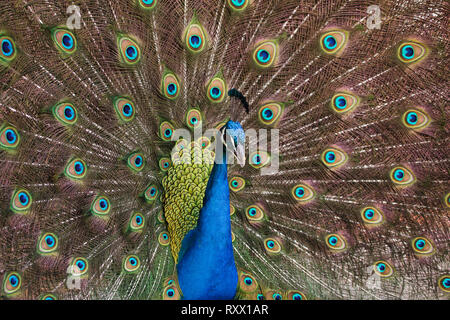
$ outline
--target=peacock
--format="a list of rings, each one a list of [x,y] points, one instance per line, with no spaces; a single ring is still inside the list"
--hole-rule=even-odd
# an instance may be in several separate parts
[[[356,299],[448,299],[450,290],[449,232],[450,192],[449,186],[448,59],[448,2],[444,0],[107,0],[2,0],[0,4],[0,299],[154,299],[175,300],[218,299],[273,300]]]

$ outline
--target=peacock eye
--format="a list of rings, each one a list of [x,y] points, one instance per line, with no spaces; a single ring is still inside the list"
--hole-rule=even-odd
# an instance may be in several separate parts
[[[31,195],[27,190],[23,189],[16,189],[13,193],[11,200],[10,205],[11,210],[15,213],[24,214],[28,213],[32,203],[32,199]]]
[[[130,219],[129,226],[130,230],[136,232],[140,231],[144,228],[145,222],[144,216],[141,213],[137,212],[133,214]]]
[[[390,264],[385,261],[378,261],[374,263],[374,270],[376,274],[382,277],[388,277],[392,275],[393,273],[393,269]]]
[[[252,275],[245,273],[241,273],[239,280],[239,289],[246,293],[250,293],[255,291],[258,287],[258,284],[254,277]]]
[[[415,181],[416,180],[414,174],[408,169],[404,167],[399,166],[392,169],[390,173],[390,177],[393,183],[401,187],[404,187],[412,185]]]
[[[346,45],[348,38],[348,33],[343,30],[334,30],[336,31],[331,31],[323,34],[320,38],[320,45],[322,49],[325,53],[334,55],[342,53],[343,50]]]
[[[118,40],[119,56],[121,61],[126,64],[129,65],[134,65],[140,61],[141,56],[141,52],[139,47],[136,41],[127,36],[122,36],[118,38]]]
[[[0,61],[2,61],[8,63],[12,61],[16,56],[16,49],[14,40],[10,37],[3,35],[0,34],[0,46],[1,50],[0,55]]]
[[[301,292],[296,290],[289,290],[287,293],[287,299],[290,300],[307,300],[306,296]]]
[[[21,277],[19,273],[15,272],[11,272],[7,274],[6,274],[3,287],[4,292],[9,295],[14,293],[18,291],[21,287]]]
[[[10,150],[17,148],[20,142],[20,137],[16,129],[8,124],[4,124],[0,129],[0,147],[1,149]]]
[[[268,238],[264,240],[264,246],[266,250],[269,254],[276,254],[280,253],[282,248],[281,245],[281,244],[277,239],[273,238]]]
[[[187,126],[192,129],[193,129],[199,126],[202,121],[202,117],[201,112],[197,109],[189,109],[186,114],[186,118],[185,118]]]
[[[166,300],[176,300],[180,299],[180,295],[177,288],[174,284],[169,284],[163,291],[163,299]]]
[[[159,160],[159,167],[161,171],[166,172],[171,166],[171,160],[168,158],[164,157]]]
[[[73,159],[69,161],[65,168],[64,173],[69,179],[77,181],[78,180],[83,179],[86,175],[87,171],[86,164],[82,159],[78,158],[73,158]]]
[[[381,211],[374,207],[366,207],[361,210],[361,216],[363,220],[363,222],[369,225],[378,225],[382,223],[384,218],[383,215]]]
[[[126,257],[125,256],[123,263],[123,268],[126,272],[131,273],[135,272],[139,269],[140,265],[140,261],[138,257],[135,255],[130,255]]]
[[[326,166],[331,169],[335,169],[343,165],[347,162],[348,158],[347,154],[343,151],[339,149],[335,148],[328,148],[323,151],[323,152],[321,156],[321,160],[325,165]]]
[[[144,9],[148,9],[146,10],[152,9],[156,6],[157,2],[157,0],[138,0],[139,5]]]
[[[171,140],[174,128],[173,127],[169,122],[165,121],[161,123],[160,128],[160,137],[165,141],[169,141]]]
[[[170,241],[170,238],[168,233],[164,231],[159,234],[158,240],[161,245],[165,246],[169,245]]]
[[[450,291],[450,277],[449,275],[445,275],[441,277],[440,277],[438,282],[439,288],[445,292],[449,293]]]
[[[128,122],[134,119],[135,113],[135,109],[134,104],[130,99],[122,97],[115,97],[113,101],[114,108],[118,117],[120,121],[124,122]]]
[[[222,73],[219,73],[208,83],[207,88],[207,98],[213,103],[219,103],[223,101],[225,97],[225,95],[227,88],[224,80],[221,74]]]
[[[341,235],[337,234],[330,234],[325,237],[326,245],[331,249],[334,251],[342,251],[346,249],[346,242],[344,238]]]
[[[304,184],[298,184],[291,189],[291,194],[295,200],[296,200],[300,202],[307,202],[313,199],[314,197],[314,192],[312,188],[308,185]]]
[[[76,39],[74,35],[71,31],[64,29],[58,28],[56,28],[52,30],[52,38],[57,48],[61,53],[69,55],[74,53],[77,49],[77,43]]]
[[[111,207],[109,199],[105,196],[99,196],[94,199],[94,200],[91,205],[91,212],[97,215],[103,216],[108,214],[110,211]]]
[[[404,43],[403,43],[398,47],[397,54],[398,59],[402,62],[406,64],[411,64],[417,62],[418,62],[423,59],[426,55],[428,50],[427,49],[423,44],[417,42],[409,41]]]
[[[156,199],[158,194],[158,190],[155,185],[149,185],[151,186],[147,187],[144,193],[144,195],[146,202],[152,202]]]
[[[71,125],[75,124],[78,118],[78,115],[76,110],[73,104],[65,102],[62,102],[52,107],[52,111],[53,115],[61,124],[66,125]]]
[[[416,253],[420,255],[429,255],[433,253],[434,253],[434,247],[431,242],[431,241],[424,237],[417,237],[412,240],[412,247],[415,252]]]
[[[256,205],[250,205],[246,210],[246,216],[248,220],[251,224],[258,224],[263,220],[265,216],[265,212],[264,211],[260,206]]]
[[[234,192],[237,192],[241,190],[245,187],[245,180],[241,177],[235,176],[230,179],[229,185],[230,189]]]
[[[282,295],[278,293],[274,293],[272,296],[273,300],[282,300]]]
[[[250,160],[249,164],[254,168],[258,169],[263,167],[267,165],[270,161],[270,154],[264,151],[256,151],[258,152],[254,152],[249,156]]]
[[[128,157],[127,164],[129,168],[136,172],[141,172],[145,165],[143,153],[139,152],[134,152],[136,153],[133,153]]]
[[[48,254],[53,252],[57,250],[58,244],[58,238],[52,233],[44,233],[40,238],[38,244],[38,250],[40,254]]]
[[[268,126],[275,126],[280,119],[283,111],[283,107],[282,104],[273,102],[272,103],[268,103],[263,105],[259,108],[258,114],[258,118],[261,123]]]
[[[206,42],[206,38],[205,33],[203,28],[200,24],[195,22],[196,19],[194,18],[186,29],[185,36],[185,44],[188,49],[191,53],[198,53],[202,51],[205,47]]]
[[[405,112],[402,117],[402,122],[407,128],[416,130],[426,128],[430,122],[430,118],[428,116],[424,111],[414,110],[416,109],[410,109]]]
[[[52,294],[46,294],[42,296],[41,299],[42,300],[57,300],[56,296]]]
[[[247,6],[249,2],[249,0],[228,0],[228,4],[232,10],[239,12],[244,10]]]
[[[277,57],[278,53],[278,45],[275,41],[271,40],[264,40],[258,44],[255,48],[253,52],[253,60],[257,67],[263,68],[267,68],[273,65]]]
[[[88,270],[88,263],[86,259],[81,257],[77,257],[72,260],[71,267],[71,271],[72,275],[75,275],[80,276],[86,274]]]
[[[331,100],[331,106],[333,111],[339,114],[344,114],[349,112],[355,108],[359,103],[360,98],[351,94],[342,92],[343,93],[338,93],[333,96]]]
[[[164,77],[163,75],[162,84],[162,93],[168,98],[172,100],[177,98],[179,94],[179,81],[176,75],[170,71],[166,71]]]

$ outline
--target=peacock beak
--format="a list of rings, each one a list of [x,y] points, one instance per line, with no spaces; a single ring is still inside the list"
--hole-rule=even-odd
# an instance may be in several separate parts
[[[245,152],[244,145],[242,144],[238,144],[235,150],[236,154],[238,165],[239,163],[242,168],[245,164]]]

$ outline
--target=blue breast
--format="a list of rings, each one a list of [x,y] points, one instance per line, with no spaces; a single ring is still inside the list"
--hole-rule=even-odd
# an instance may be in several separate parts
[[[233,299],[236,293],[238,278],[234,257],[231,236],[229,190],[227,178],[227,166],[225,162],[221,164],[215,164],[209,179],[202,208],[200,214],[197,227],[188,233],[182,242],[177,268],[178,280],[184,299]]]

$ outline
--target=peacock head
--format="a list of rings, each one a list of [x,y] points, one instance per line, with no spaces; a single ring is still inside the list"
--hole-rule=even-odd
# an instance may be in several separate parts
[[[245,141],[245,133],[240,123],[229,120],[222,129],[221,132],[222,142],[226,150],[232,154],[236,159],[237,163],[244,167],[245,163],[245,147],[244,149]]]

